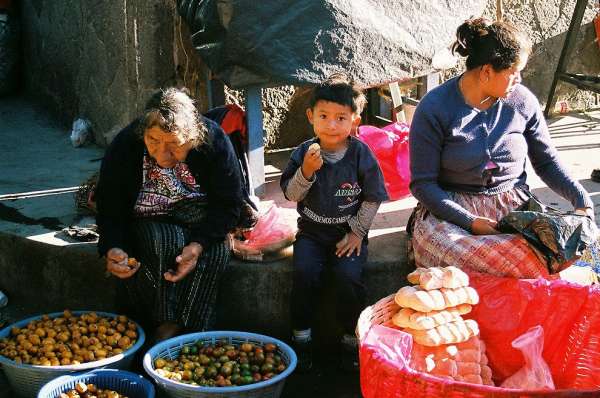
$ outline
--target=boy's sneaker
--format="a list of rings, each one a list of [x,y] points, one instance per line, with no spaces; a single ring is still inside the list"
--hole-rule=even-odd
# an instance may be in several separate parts
[[[292,340],[292,346],[297,356],[297,371],[301,373],[306,373],[310,371],[312,367],[313,363],[313,357],[312,342],[311,340],[301,341]]]
[[[346,334],[342,338],[340,344],[340,368],[345,371],[350,372],[358,372],[359,370],[358,339],[354,336]]]
[[[591,174],[591,180],[595,182],[600,182],[600,169],[594,169]]]

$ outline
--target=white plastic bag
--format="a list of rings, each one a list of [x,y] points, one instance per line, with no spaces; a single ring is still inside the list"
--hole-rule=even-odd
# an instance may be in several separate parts
[[[74,147],[78,147],[82,146],[91,139],[91,123],[86,119],[79,118],[74,121],[72,127],[70,138],[71,142]]]
[[[543,358],[542,354],[544,343],[544,329],[539,325],[530,328],[527,332],[518,337],[512,342],[512,346],[517,349],[521,350],[525,361],[525,365],[513,375],[509,377],[502,383],[501,387],[528,390],[554,390],[555,388],[549,367]]]

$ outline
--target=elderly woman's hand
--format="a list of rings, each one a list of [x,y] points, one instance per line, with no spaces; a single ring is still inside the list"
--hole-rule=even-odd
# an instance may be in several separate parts
[[[121,279],[125,279],[131,277],[139,269],[140,265],[139,263],[132,267],[128,266],[128,254],[120,248],[112,248],[107,252],[106,257],[106,268],[109,273]]]
[[[166,272],[163,277],[168,281],[173,282],[177,282],[182,279],[193,270],[196,266],[198,259],[203,252],[203,248],[198,242],[192,242],[186,246],[182,249],[182,253],[176,257],[176,262],[178,263],[177,268],[174,272]]]

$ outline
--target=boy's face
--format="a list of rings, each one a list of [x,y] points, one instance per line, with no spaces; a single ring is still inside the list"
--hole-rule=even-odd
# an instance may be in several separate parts
[[[314,132],[320,141],[320,145],[323,149],[332,151],[343,148],[346,144],[346,140],[351,133],[360,123],[361,119],[359,115],[353,112],[349,106],[322,100],[317,102],[313,108],[308,108],[306,112],[309,121],[313,126]]]

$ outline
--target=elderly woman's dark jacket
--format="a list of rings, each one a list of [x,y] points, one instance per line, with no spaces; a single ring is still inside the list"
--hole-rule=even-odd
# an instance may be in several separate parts
[[[109,249],[117,247],[127,251],[131,249],[129,239],[129,227],[134,217],[134,208],[142,183],[143,159],[145,146],[140,131],[140,120],[138,119],[122,130],[108,147],[102,163],[100,175],[95,195],[98,210],[97,221],[100,237],[97,249],[102,257]],[[185,161],[202,190],[208,196],[207,216],[191,230],[190,242],[199,242],[205,249],[213,243],[223,240],[226,234],[235,227],[239,218],[242,199],[242,187],[238,161],[230,141],[218,124],[201,116],[203,122],[208,127],[207,142],[190,151]]]

